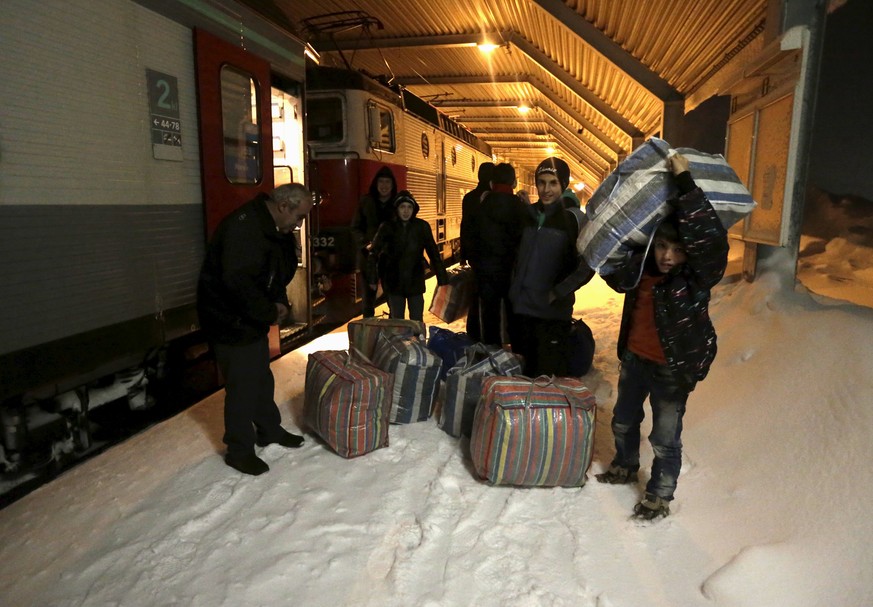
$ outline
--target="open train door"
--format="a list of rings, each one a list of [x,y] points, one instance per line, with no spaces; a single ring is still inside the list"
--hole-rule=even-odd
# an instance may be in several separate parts
[[[202,184],[207,239],[211,237],[222,218],[261,192],[271,192],[274,181],[272,157],[271,79],[269,62],[200,29],[194,29],[195,42]],[[272,327],[269,336],[271,357],[280,354],[280,339],[278,327]]]
[[[205,219],[207,238],[211,236],[221,219],[233,210],[260,192],[269,192],[273,187],[273,175],[271,158],[270,81],[270,66],[268,62],[201,29],[195,29],[200,146]]]

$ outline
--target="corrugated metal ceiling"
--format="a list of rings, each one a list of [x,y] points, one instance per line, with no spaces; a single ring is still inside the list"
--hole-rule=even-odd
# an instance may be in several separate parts
[[[632,147],[634,140],[660,131],[664,102],[679,102],[693,94],[699,102],[700,90],[719,68],[762,33],[768,0],[417,0],[273,0],[274,5],[322,55],[322,64],[343,65],[344,60],[371,74],[386,76],[432,102],[493,146],[497,155],[529,171],[546,156],[546,145],[553,145],[579,178],[595,186]],[[306,19],[346,11],[361,11],[372,18],[369,27],[353,27],[327,35],[306,27]],[[490,54],[481,53],[474,44],[486,37],[502,46]],[[521,117],[515,106],[527,102],[534,110]],[[253,0],[247,3],[256,9],[266,3]]]

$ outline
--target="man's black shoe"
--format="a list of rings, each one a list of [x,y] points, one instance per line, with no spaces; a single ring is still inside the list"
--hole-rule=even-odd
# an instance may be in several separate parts
[[[260,448],[275,443],[287,448],[298,448],[302,446],[304,442],[304,438],[303,437],[281,429],[281,433],[271,438],[264,438],[258,437],[256,443]]]
[[[225,463],[229,466],[245,474],[256,476],[264,473],[268,471],[269,467],[266,462],[257,457],[254,453],[236,454],[227,453],[225,457]]]

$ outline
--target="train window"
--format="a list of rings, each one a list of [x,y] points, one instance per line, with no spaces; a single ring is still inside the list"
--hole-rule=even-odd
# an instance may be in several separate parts
[[[343,101],[340,96],[313,96],[306,102],[307,118],[307,136],[309,141],[313,143],[338,143],[344,139]]]
[[[260,136],[260,128],[258,120],[258,90],[255,80],[250,74],[230,65],[224,65],[221,70],[221,99],[224,147],[225,173],[230,182],[236,184],[255,184],[261,181],[261,172],[262,162],[259,142]]]
[[[369,131],[369,140],[371,147],[375,150],[394,153],[396,148],[393,115],[390,109],[371,101],[368,105]]]

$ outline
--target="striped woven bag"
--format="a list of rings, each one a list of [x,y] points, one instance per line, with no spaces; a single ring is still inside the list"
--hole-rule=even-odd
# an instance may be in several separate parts
[[[630,250],[646,245],[655,228],[670,210],[666,202],[680,193],[665,160],[673,151],[666,141],[653,137],[636,149],[598,186],[586,205],[587,221],[580,231],[576,247],[592,269],[603,275],[612,273],[624,263]],[[689,160],[689,171],[696,184],[705,194],[725,228],[729,228],[755,208],[756,204],[746,187],[722,155],[705,153],[689,148],[675,149]]]
[[[304,398],[305,421],[308,427],[319,436],[339,455],[346,458],[356,457],[387,446],[393,376],[370,365],[361,356],[343,351],[320,351],[309,354],[306,372]]]
[[[393,423],[409,423],[427,420],[430,416],[439,386],[439,378],[442,367],[442,359],[426,347],[424,342],[418,336],[388,335],[383,333],[378,336],[373,362],[376,367],[393,375],[393,387],[391,391],[391,407],[389,419]]]
[[[579,380],[573,378],[541,376],[537,378],[492,376],[483,380],[482,395],[475,414],[470,446],[473,463],[477,474],[490,483],[523,486],[583,486],[592,457],[596,409],[595,397]]]

